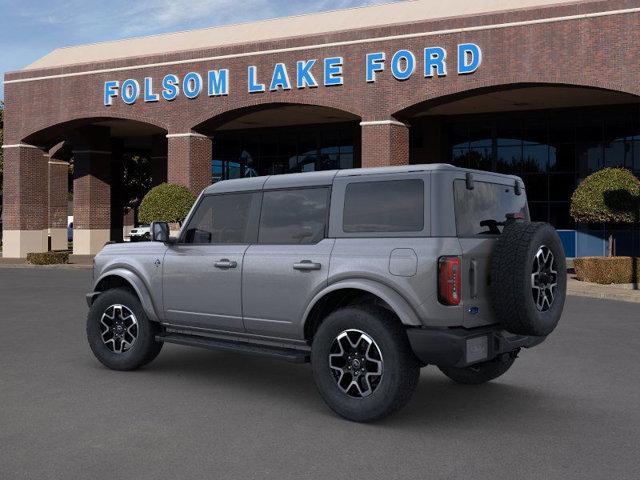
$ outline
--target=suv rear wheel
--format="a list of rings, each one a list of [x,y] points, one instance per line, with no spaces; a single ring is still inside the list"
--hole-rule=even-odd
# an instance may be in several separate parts
[[[138,298],[130,290],[119,288],[109,290],[99,295],[93,303],[89,311],[87,319],[87,338],[92,351],[98,360],[107,367],[114,370],[132,370],[140,367],[152,361],[159,353],[163,344],[155,341],[155,335],[162,331],[158,324],[149,320],[146,315]]]
[[[370,306],[356,306],[342,308],[332,313],[323,321],[313,340],[311,356],[314,379],[321,396],[333,411],[350,420],[364,422],[377,420],[399,409],[408,402],[418,383],[420,366],[411,349],[404,329],[391,313],[381,308]]]

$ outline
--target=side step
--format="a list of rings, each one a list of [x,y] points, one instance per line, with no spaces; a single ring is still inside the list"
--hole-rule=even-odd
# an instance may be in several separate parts
[[[218,350],[274,358],[295,363],[305,363],[310,361],[310,355],[307,351],[285,348],[253,344],[245,342],[238,342],[215,339],[199,336],[174,333],[166,333],[155,336],[156,341],[203,348],[214,350]]]

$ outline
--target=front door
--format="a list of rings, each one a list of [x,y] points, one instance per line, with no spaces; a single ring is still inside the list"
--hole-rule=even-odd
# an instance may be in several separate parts
[[[163,288],[165,319],[170,324],[201,329],[239,332],[244,330],[242,319],[242,300],[241,296],[243,263],[246,250],[257,236],[257,221],[259,213],[260,195],[256,193],[234,193],[204,196],[200,201],[182,235],[179,243],[170,247],[165,255],[163,273]]]
[[[247,332],[258,335],[302,339],[301,321],[305,308],[313,297],[327,284],[330,256],[335,240],[326,238],[329,197],[330,190],[326,187],[265,191],[263,198],[258,243],[249,247],[244,257],[242,286],[244,323]]]

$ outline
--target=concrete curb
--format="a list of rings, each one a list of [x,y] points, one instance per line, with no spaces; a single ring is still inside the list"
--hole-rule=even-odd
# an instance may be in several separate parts
[[[604,285],[581,281],[569,277],[567,287],[567,295],[593,298],[629,302],[636,303],[640,303],[640,290],[634,290],[632,285]]]

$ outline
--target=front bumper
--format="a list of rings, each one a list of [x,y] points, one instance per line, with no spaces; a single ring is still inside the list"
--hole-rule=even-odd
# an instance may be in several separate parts
[[[487,361],[493,360],[500,355],[515,351],[521,348],[531,348],[543,342],[547,338],[543,336],[529,336],[515,335],[505,331],[496,326],[469,329],[461,328],[411,328],[406,331],[413,351],[419,360],[425,364],[460,368]]]

